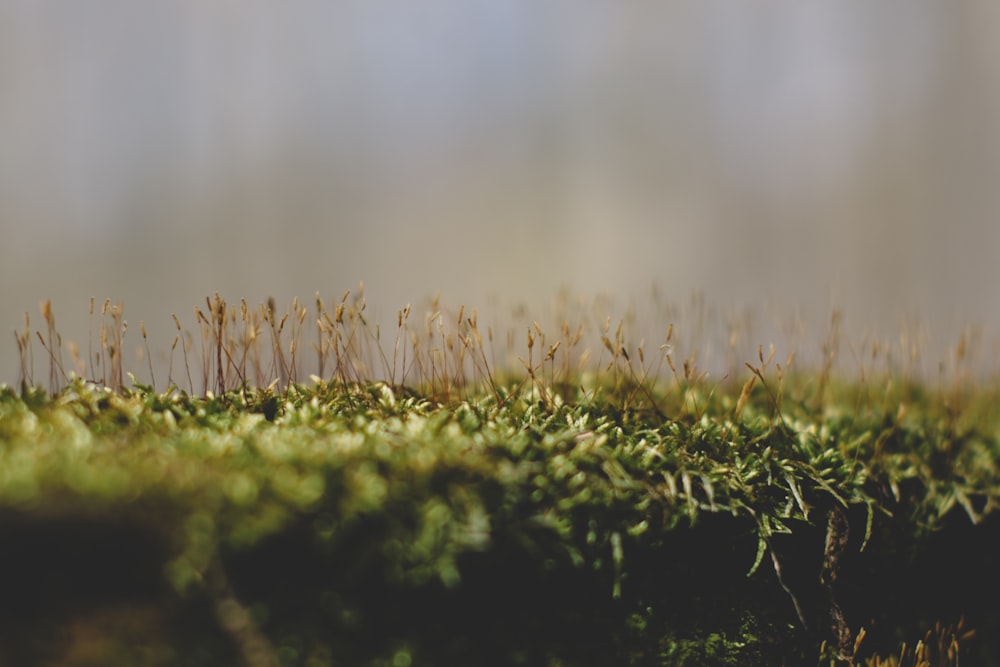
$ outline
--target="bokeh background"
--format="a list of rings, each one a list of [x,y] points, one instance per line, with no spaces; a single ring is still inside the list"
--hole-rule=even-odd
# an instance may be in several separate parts
[[[0,4],[0,323],[8,342],[0,344],[0,381],[15,382],[18,358],[12,331],[50,298],[64,338],[86,338],[89,299],[123,301],[133,343],[143,320],[161,362],[173,333],[172,312],[194,329],[193,307],[217,291],[230,300],[333,298],[364,280],[371,315],[394,323],[397,309],[435,294],[500,318],[518,303],[542,313],[562,289],[584,297],[604,293],[645,306],[654,287],[660,300],[701,304],[716,313],[754,313],[764,345],[788,332],[767,318],[795,320],[799,345],[818,350],[833,308],[843,308],[846,331],[853,337],[918,332],[931,366],[967,326],[977,327],[988,351],[1000,322],[995,296],[1000,285],[1000,4],[904,0],[862,3],[792,1],[619,3],[570,0],[336,0],[258,1],[6,0]]]

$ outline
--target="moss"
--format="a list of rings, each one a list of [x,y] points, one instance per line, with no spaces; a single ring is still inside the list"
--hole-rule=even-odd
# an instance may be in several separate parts
[[[298,365],[273,310],[230,312],[218,298],[202,316],[204,397],[175,388],[123,387],[120,357],[111,364],[110,384],[69,380],[48,390],[0,388],[0,538],[10,540],[22,525],[94,525],[114,552],[114,525],[152,547],[136,556],[158,579],[143,607],[165,610],[149,656],[171,641],[203,656],[232,656],[260,649],[282,664],[764,665],[807,664],[853,651],[856,664],[888,655],[941,621],[952,623],[965,614],[981,640],[958,633],[984,665],[995,654],[1000,619],[984,591],[994,591],[1000,484],[997,390],[984,385],[933,386],[869,374],[861,383],[840,381],[826,369],[792,376],[760,351],[745,383],[709,385],[692,357],[661,374],[605,325],[597,373],[582,369],[571,327],[553,342],[532,325],[520,373],[495,366],[473,315],[446,327],[440,312],[429,319],[425,338],[401,336],[389,355],[363,318],[364,304],[346,297],[331,313],[318,303],[318,362],[328,370],[309,385],[297,383]],[[29,581],[46,579],[53,555],[80,553],[49,541],[3,569]],[[119,561],[109,552],[77,561],[78,578],[105,583],[113,599]],[[36,601],[42,618],[82,606],[51,590]],[[300,337],[306,312],[296,306],[288,327]],[[0,612],[15,618],[23,602],[6,598]],[[57,336],[49,337],[54,378],[59,379]],[[374,361],[379,359],[388,381],[369,381]],[[22,356],[32,336],[17,334]],[[851,644],[864,625],[865,641]]]

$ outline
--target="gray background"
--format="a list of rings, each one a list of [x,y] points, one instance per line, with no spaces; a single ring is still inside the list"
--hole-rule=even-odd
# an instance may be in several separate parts
[[[193,307],[218,290],[229,300],[324,296],[332,300],[364,279],[371,314],[392,323],[397,309],[440,291],[445,303],[474,305],[499,320],[517,303],[544,314],[561,287],[583,296],[604,292],[645,307],[654,284],[662,299],[684,304],[699,292],[721,323],[748,310],[759,314],[752,346],[788,336],[773,320],[795,320],[797,345],[817,350],[832,308],[843,307],[851,337],[918,332],[931,366],[965,325],[979,325],[987,342],[1000,323],[994,299],[1000,276],[994,256],[1000,245],[1000,4],[904,0],[880,2],[593,2],[576,0],[260,1],[5,0],[0,6],[0,323],[8,342],[0,344],[0,382],[16,379],[17,357],[12,331],[50,297],[65,338],[85,339],[89,298],[123,300],[133,342],[144,319],[162,359],[173,333],[172,311],[194,328]]]

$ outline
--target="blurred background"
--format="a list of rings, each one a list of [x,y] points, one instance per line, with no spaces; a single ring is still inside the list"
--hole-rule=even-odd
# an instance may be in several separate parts
[[[142,319],[161,363],[174,333],[171,312],[195,330],[192,308],[217,291],[230,301],[311,301],[316,290],[332,301],[364,280],[370,315],[395,326],[396,310],[441,292],[442,302],[480,307],[480,319],[501,320],[518,307],[544,314],[561,291],[585,298],[603,293],[642,312],[654,299],[710,311],[709,324],[754,314],[751,348],[793,335],[806,353],[820,349],[832,310],[841,307],[849,336],[919,336],[932,368],[968,325],[990,342],[1000,326],[994,295],[1000,287],[1000,183],[1000,4],[899,0],[875,3],[695,0],[665,3],[609,3],[572,0],[256,1],[7,0],[0,5],[0,324],[8,342],[0,344],[0,382],[17,380],[18,356],[13,335],[27,311],[40,329],[39,301],[51,299],[64,338],[86,339],[89,299],[123,301],[133,343]],[[648,318],[657,340],[669,323]]]

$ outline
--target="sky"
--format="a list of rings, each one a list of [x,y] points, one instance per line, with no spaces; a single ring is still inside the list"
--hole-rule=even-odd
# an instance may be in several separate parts
[[[924,0],[853,3],[818,1],[615,3],[561,0],[295,1],[8,1],[0,4],[0,328],[9,333],[22,326],[27,311],[38,328],[40,302],[51,298],[64,337],[86,338],[89,299],[123,301],[127,320],[146,322],[161,359],[173,333],[172,312],[194,329],[192,308],[217,291],[232,302],[339,296],[363,280],[371,313],[391,322],[399,308],[434,296],[503,316],[518,305],[545,314],[559,294],[608,295],[648,310],[651,290],[672,303],[709,303],[720,324],[747,311],[758,314],[757,342],[819,348],[832,310],[842,308],[851,335],[898,338],[903,328],[926,338],[930,368],[966,327],[977,327],[992,342],[1000,324],[993,297],[1000,285],[1000,191],[994,182],[1000,166],[1000,11],[985,3],[949,5]],[[0,382],[16,381],[18,358],[12,334],[0,346]],[[777,323],[790,320],[803,331],[793,344]]]

